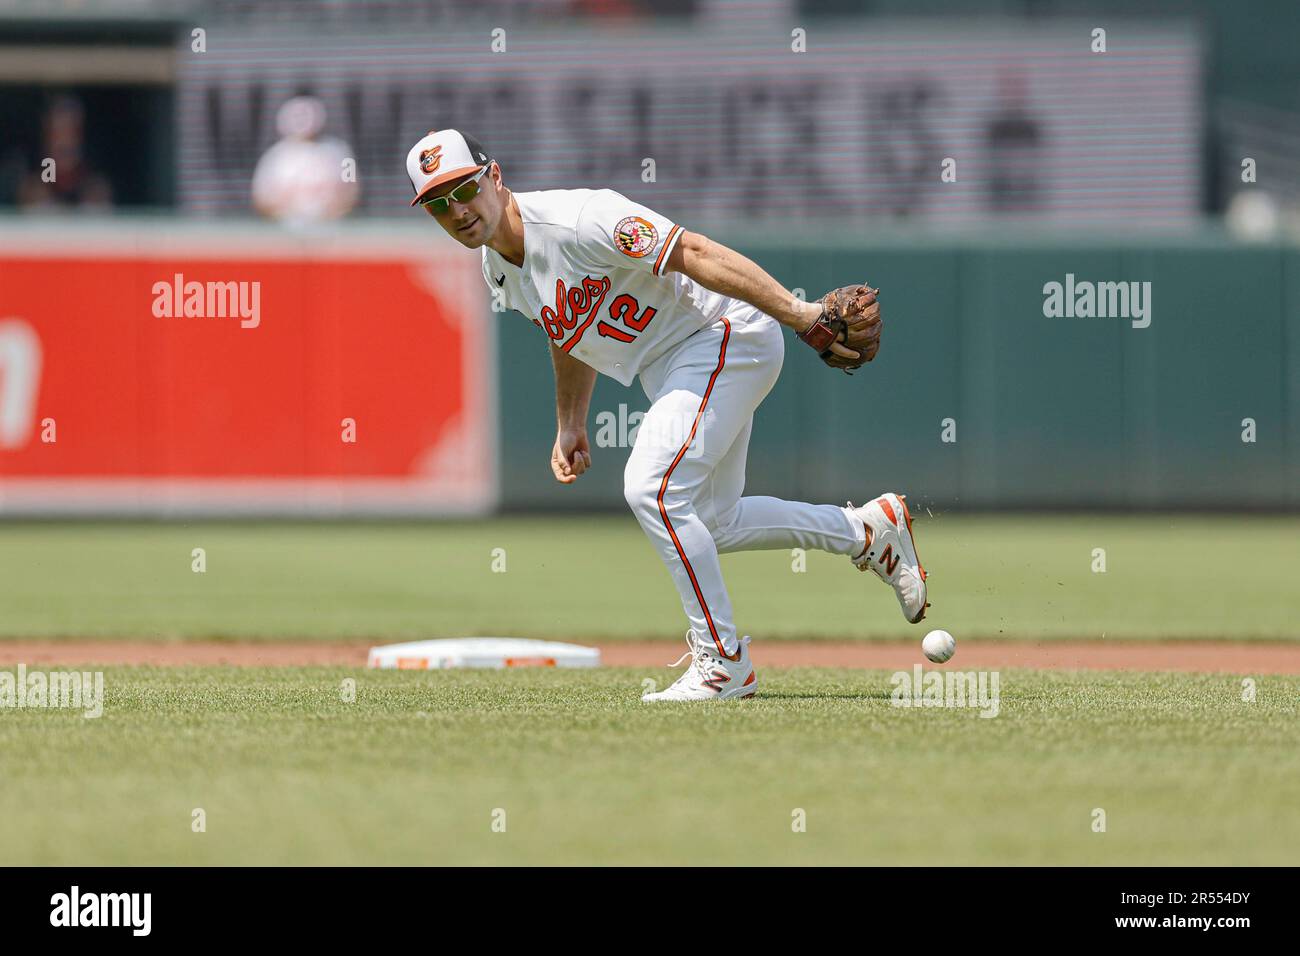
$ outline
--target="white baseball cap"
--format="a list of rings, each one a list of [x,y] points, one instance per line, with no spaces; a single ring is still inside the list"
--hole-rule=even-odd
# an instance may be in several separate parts
[[[477,171],[492,160],[479,142],[473,137],[453,129],[429,132],[411,148],[406,158],[406,168],[416,195],[411,205],[415,206],[433,189],[441,184]]]

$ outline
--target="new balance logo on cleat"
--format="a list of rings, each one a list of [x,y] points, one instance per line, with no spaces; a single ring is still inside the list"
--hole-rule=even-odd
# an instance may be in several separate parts
[[[887,575],[892,577],[902,555],[894,556],[892,545],[887,545],[884,550],[879,559],[879,563],[885,567]]]
[[[723,684],[729,682],[730,676],[725,672],[718,670],[714,670],[709,678],[702,681],[703,685],[716,692],[721,692]]]

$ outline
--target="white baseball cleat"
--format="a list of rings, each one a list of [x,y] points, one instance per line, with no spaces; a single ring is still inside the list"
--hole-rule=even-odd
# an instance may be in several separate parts
[[[687,669],[671,686],[660,692],[642,694],[642,702],[707,700],[752,697],[757,689],[756,674],[752,666],[748,649],[750,639],[747,635],[739,640],[739,661],[733,661],[722,655],[710,640],[698,637],[692,629],[687,632],[688,652],[670,666],[677,666],[689,657],[691,662]]]
[[[860,571],[869,569],[893,588],[906,619],[914,624],[923,620],[927,606],[926,572],[919,560],[911,527],[911,518],[904,497],[887,492],[864,506],[856,507],[849,502],[848,507],[871,531],[871,542],[861,555],[850,559]]]

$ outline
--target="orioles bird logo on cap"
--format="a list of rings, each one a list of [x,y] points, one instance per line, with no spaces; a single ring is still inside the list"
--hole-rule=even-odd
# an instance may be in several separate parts
[[[442,146],[438,145],[422,152],[420,156],[420,168],[426,175],[434,173],[440,165],[441,158],[440,154]]]

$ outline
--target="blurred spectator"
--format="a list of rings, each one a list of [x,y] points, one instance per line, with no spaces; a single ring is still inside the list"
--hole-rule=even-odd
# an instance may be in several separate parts
[[[350,146],[340,139],[320,136],[326,117],[324,105],[315,97],[299,96],[284,102],[277,115],[277,129],[281,137],[258,161],[252,179],[253,204],[261,214],[294,227],[344,216],[356,205],[359,191]]]
[[[19,206],[28,210],[52,211],[75,208],[108,210],[113,205],[112,189],[107,179],[88,164],[83,155],[84,137],[84,110],[79,100],[71,96],[61,96],[53,101],[42,120],[44,153],[40,162],[41,168],[26,175],[19,186],[17,200]]]
[[[988,207],[996,212],[1029,212],[1041,207],[1044,144],[1039,122],[1028,109],[1027,81],[1024,77],[1004,67],[998,74],[998,110],[986,127],[985,135],[989,158]]]

